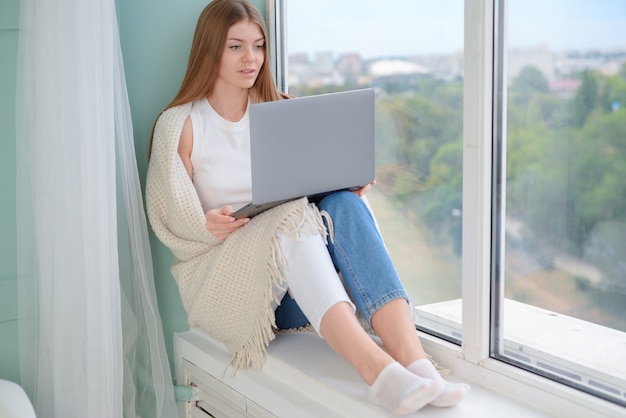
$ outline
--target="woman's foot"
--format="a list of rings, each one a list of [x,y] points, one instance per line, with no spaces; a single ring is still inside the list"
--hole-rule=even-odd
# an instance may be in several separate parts
[[[438,398],[443,388],[443,384],[437,381],[420,377],[410,372],[397,362],[392,362],[381,371],[372,385],[368,387],[367,395],[367,399],[371,402],[384,407],[399,415],[406,415],[414,412]]]
[[[437,398],[430,402],[431,406],[442,407],[447,407],[456,405],[461,401],[470,390],[470,386],[464,383],[452,383],[444,380],[429,359],[422,359],[414,362],[407,367],[407,370],[422,378],[429,379],[439,382],[443,385],[443,389]]]

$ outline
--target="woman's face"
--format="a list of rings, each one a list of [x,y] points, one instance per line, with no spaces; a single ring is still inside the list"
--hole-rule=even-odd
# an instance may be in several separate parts
[[[261,30],[257,24],[248,20],[244,20],[230,27],[227,37],[225,48],[222,55],[219,74],[217,82],[244,89],[249,89],[254,85],[265,58],[265,39]]]

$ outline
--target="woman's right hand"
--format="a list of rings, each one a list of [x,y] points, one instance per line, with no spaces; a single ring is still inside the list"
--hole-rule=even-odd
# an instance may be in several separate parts
[[[235,219],[232,215],[234,212],[231,206],[224,206],[223,208],[210,210],[205,214],[206,222],[205,226],[209,232],[220,240],[224,240],[233,232],[249,222],[250,218]]]

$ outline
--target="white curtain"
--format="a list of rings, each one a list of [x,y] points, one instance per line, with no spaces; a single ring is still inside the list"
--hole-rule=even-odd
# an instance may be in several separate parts
[[[17,200],[19,341],[22,384],[33,401],[38,417],[78,418],[99,417],[176,417],[176,407],[157,306],[147,228],[134,151],[132,128],[124,75],[114,0],[21,0],[16,111],[17,119]]]

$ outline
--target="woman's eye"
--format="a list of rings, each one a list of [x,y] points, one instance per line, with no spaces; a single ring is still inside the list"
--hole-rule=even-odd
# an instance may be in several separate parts
[[[265,44],[259,44],[255,46],[257,47],[255,48],[259,49],[263,49],[265,48]]]
[[[231,49],[234,50],[240,49],[242,47],[239,45],[232,45],[228,47]]]

